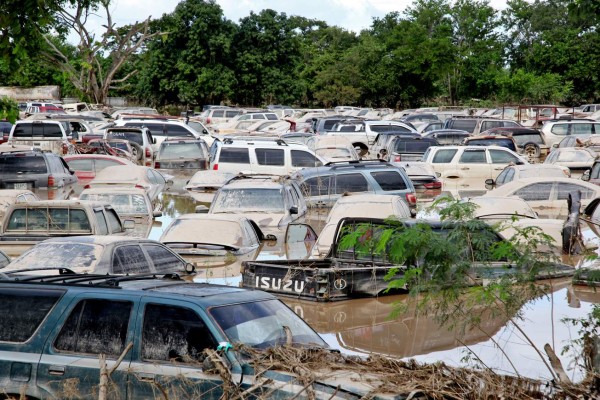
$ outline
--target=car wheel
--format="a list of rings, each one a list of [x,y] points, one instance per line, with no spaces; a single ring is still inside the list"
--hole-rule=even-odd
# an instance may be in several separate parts
[[[541,154],[541,150],[539,145],[535,143],[531,142],[524,144],[523,148],[524,150],[524,154],[528,156],[530,158],[539,158]]]
[[[138,163],[142,161],[143,153],[142,147],[136,143],[132,142],[130,142],[130,143],[132,147],[132,154],[136,159],[138,162]]]

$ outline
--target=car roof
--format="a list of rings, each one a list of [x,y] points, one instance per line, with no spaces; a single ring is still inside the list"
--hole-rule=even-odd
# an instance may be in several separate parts
[[[114,243],[124,242],[139,243],[161,243],[154,240],[130,236],[106,235],[87,235],[85,236],[72,236],[58,237],[45,240],[39,243],[53,243],[57,242],[62,243],[70,243],[93,244],[101,245],[105,246]]]
[[[62,156],[65,161],[73,160],[86,159],[99,159],[110,160],[118,162],[125,165],[135,165],[134,163],[124,158],[109,155],[99,154],[73,154],[71,155],[66,155]]]
[[[307,178],[320,175],[326,173],[344,173],[368,169],[369,170],[390,170],[390,169],[403,171],[400,168],[390,163],[379,161],[345,161],[347,162],[329,163],[324,166],[304,168],[294,173],[294,176],[302,176],[303,178]]]
[[[139,179],[141,177],[145,177],[147,171],[151,169],[145,166],[133,165],[118,165],[116,166],[110,166],[103,169],[96,174],[96,178],[91,182],[110,181],[119,181],[119,182],[127,180]]]
[[[114,194],[132,194],[147,195],[145,190],[143,188],[129,187],[117,186],[110,187],[92,188],[84,189],[81,193],[81,195],[86,194],[105,194],[109,195]]]
[[[520,178],[506,183],[488,192],[483,196],[493,196],[512,191],[528,184],[537,183],[557,182],[562,183],[570,183],[579,185],[593,190],[596,192],[600,192],[600,187],[591,183],[577,179],[565,177],[552,177],[536,176],[538,177],[524,178]]]
[[[22,207],[27,207],[31,208],[36,207],[67,207],[76,205],[89,206],[93,207],[102,206],[102,207],[107,206],[112,207],[111,205],[105,202],[101,202],[81,200],[38,200],[29,202],[15,203],[14,206],[15,208]]]

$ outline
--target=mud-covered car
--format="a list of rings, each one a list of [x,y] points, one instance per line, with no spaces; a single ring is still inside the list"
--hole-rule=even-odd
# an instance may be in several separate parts
[[[291,398],[304,395],[306,384],[299,376],[279,368],[261,369],[240,346],[245,346],[257,352],[281,344],[327,353],[328,346],[312,328],[274,296],[265,292],[232,287],[186,282],[176,277],[131,276],[75,274],[64,271],[58,280],[55,275],[31,277],[25,273],[11,273],[0,276],[0,350],[5,354],[0,361],[0,384],[7,397],[27,396],[30,400],[67,397],[67,393],[97,393],[101,389],[107,389],[107,398],[155,398],[159,390],[165,398],[227,398],[232,392],[267,398]],[[377,376],[365,376],[347,371],[341,372],[321,371],[320,377],[309,387],[313,398],[337,400],[365,398],[389,399],[398,398],[388,390],[374,390],[373,383]],[[110,385],[100,387],[101,372],[98,357],[105,356],[108,368],[112,368]],[[232,378],[225,382],[219,370]]]
[[[208,169],[209,163],[209,153],[208,148],[204,140],[198,139],[168,138],[161,143],[154,162],[154,168],[162,170],[170,174],[189,174],[188,176],[199,170],[204,170]]]
[[[47,273],[47,269],[54,269],[67,268],[76,273],[107,274],[177,273],[179,274],[192,273],[195,269],[182,258],[163,244],[153,240],[128,237],[100,236],[77,236],[48,239],[36,245],[11,262],[3,271],[27,269],[32,271],[37,270]]]
[[[280,239],[284,235],[286,226],[290,223],[304,217],[307,212],[307,206],[299,186],[295,181],[274,175],[241,175],[235,177],[222,186],[216,194],[214,198],[208,213],[213,214],[237,214],[245,216],[254,221],[265,234],[273,234]]]
[[[84,187],[85,189],[94,188],[135,187],[144,189],[153,202],[160,192],[169,188],[172,184],[172,175],[164,175],[152,168],[141,166],[134,166],[122,165],[108,167],[97,173],[96,177],[88,184]]]

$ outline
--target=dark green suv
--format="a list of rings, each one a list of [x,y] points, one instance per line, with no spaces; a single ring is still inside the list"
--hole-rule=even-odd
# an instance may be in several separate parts
[[[63,398],[97,398],[100,378],[99,356],[104,353],[109,370],[124,353],[122,363],[112,372],[107,399],[143,399],[161,397],[161,391],[166,398],[220,398],[223,394],[223,379],[214,369],[207,369],[205,349],[219,350],[221,364],[228,369],[233,383],[242,389],[249,388],[262,378],[255,376],[247,357],[238,352],[232,345],[244,344],[255,349],[262,349],[286,342],[296,346],[327,348],[327,344],[299,317],[275,297],[264,292],[231,287],[187,282],[173,275],[159,279],[149,275],[128,276],[77,274],[63,268],[58,275],[28,275],[27,271],[0,274],[0,391],[18,398],[23,395],[30,399]],[[289,375],[271,373],[267,382],[252,393],[259,397],[266,393],[271,398],[289,398],[302,389],[302,384],[292,382]],[[336,398],[337,388],[324,388],[328,398]]]

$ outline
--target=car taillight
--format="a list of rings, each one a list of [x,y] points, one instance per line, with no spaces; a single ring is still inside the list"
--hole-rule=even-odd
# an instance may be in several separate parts
[[[136,188],[146,189],[146,187],[142,186],[144,185],[136,184],[135,187]]]
[[[425,183],[423,186],[428,189],[440,189],[442,186],[442,182],[438,181],[435,182]]]
[[[218,164],[214,164],[213,166],[213,170],[218,170]]]
[[[145,152],[145,154],[146,158],[150,158],[151,156],[150,148],[148,147],[146,147]]]
[[[160,162],[155,162],[154,168],[157,169],[161,168],[160,167]]]
[[[54,175],[49,175],[48,178],[48,187],[51,188],[49,187],[54,187],[55,185],[55,180],[53,176]]]
[[[62,147],[62,152],[65,156],[68,152],[68,145],[64,143],[63,143],[61,147]]]
[[[90,189],[91,187],[92,186],[88,184],[84,186],[84,189]]]
[[[206,124],[210,124],[211,122],[211,118],[209,117],[207,118],[206,119]]]
[[[415,194],[413,193],[406,193],[405,198],[406,196],[406,200],[409,205],[409,206],[416,205],[417,200]]]
[[[401,162],[401,155],[395,155],[394,158],[394,162]]]

